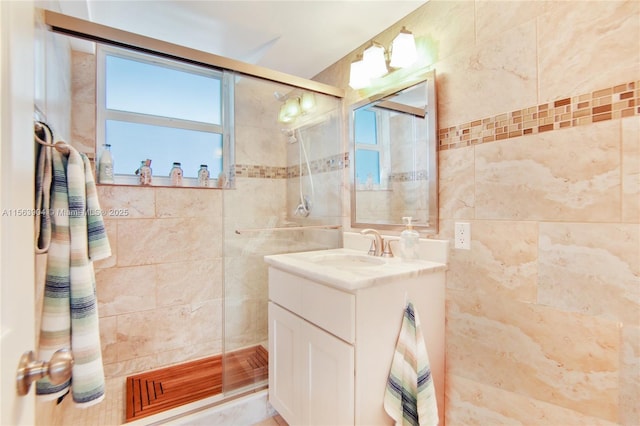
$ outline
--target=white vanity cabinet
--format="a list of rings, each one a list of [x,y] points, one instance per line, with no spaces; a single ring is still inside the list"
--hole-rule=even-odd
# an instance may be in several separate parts
[[[302,319],[270,301],[269,306],[270,330],[270,353],[274,354],[270,360],[270,402],[290,425],[354,425],[354,347]]]
[[[426,274],[406,276],[398,280],[390,280],[356,288],[346,289],[318,279],[320,275],[309,275],[280,268],[277,255],[266,260],[270,264],[269,273],[269,401],[290,425],[393,425],[392,420],[384,412],[383,399],[388,375],[407,300],[411,300],[420,317],[429,355],[439,406],[440,424],[444,426],[444,265]]]

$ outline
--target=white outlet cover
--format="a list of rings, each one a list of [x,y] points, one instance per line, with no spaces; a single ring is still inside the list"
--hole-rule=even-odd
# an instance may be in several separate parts
[[[471,246],[470,244],[471,240],[470,223],[466,222],[456,222],[454,228],[454,248],[459,249],[470,250]]]

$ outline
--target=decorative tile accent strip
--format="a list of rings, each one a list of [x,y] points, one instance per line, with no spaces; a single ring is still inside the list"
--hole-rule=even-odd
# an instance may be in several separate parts
[[[439,150],[446,150],[538,133],[594,123],[605,120],[618,119],[629,116],[640,115],[640,81],[635,81],[592,92],[587,94],[565,98],[534,106],[446,128],[439,129]]]
[[[389,182],[399,182],[420,181],[427,180],[427,171],[423,169],[423,170],[414,171],[410,172],[394,173],[389,176]]]
[[[235,177],[241,177],[275,179],[283,179],[300,177],[300,165],[296,165],[287,167],[279,167],[255,165],[249,165],[235,164]],[[310,167],[313,174],[329,172],[339,170],[348,167],[349,163],[349,153],[343,153],[316,160],[310,162]],[[302,169],[302,175],[308,175],[306,164]]]
[[[285,167],[264,166],[258,165],[249,165],[235,164],[235,176],[240,177],[259,178],[272,179],[287,178],[287,168]]]

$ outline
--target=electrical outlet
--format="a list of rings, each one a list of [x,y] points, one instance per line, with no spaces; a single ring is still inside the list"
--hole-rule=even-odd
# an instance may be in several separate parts
[[[459,249],[470,250],[471,246],[470,241],[471,243],[470,223],[464,222],[455,222],[454,243],[454,248]]]

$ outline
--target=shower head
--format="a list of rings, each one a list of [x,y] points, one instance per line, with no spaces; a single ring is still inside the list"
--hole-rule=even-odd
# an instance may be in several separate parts
[[[281,132],[287,136],[287,139],[290,144],[292,144],[298,141],[297,137],[295,135],[295,130],[291,129],[287,129],[283,128],[282,130],[281,128]]]

